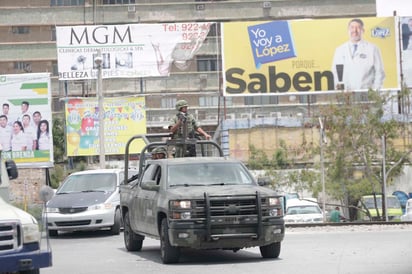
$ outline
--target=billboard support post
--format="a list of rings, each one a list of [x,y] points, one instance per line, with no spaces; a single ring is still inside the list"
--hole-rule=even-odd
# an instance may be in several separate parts
[[[99,115],[99,158],[100,168],[103,169],[105,168],[105,147],[104,126],[104,114],[103,99],[104,101],[102,86],[103,81],[102,78],[102,65],[103,61],[101,52],[99,49],[97,55],[94,61],[98,69],[97,90],[98,103]]]

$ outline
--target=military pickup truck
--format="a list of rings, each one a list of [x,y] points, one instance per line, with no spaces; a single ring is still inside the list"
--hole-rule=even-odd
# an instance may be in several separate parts
[[[141,251],[145,236],[160,240],[161,257],[163,264],[178,263],[181,248],[202,249],[221,249],[237,251],[243,248],[259,246],[262,258],[278,258],[281,248],[281,242],[284,238],[285,227],[283,218],[285,205],[284,197],[267,187],[260,186],[241,161],[224,157],[222,150],[216,142],[205,140],[194,140],[182,141],[169,140],[164,142],[150,142],[141,150],[138,177],[120,186],[120,200],[124,226],[124,241],[127,251]],[[196,145],[197,157],[174,158],[169,155],[164,159],[149,159],[150,151],[157,146],[165,146],[169,152],[177,145],[189,145]],[[129,147],[134,140],[142,138],[146,140],[146,136],[134,136],[126,145],[125,169],[126,177],[129,166]]]

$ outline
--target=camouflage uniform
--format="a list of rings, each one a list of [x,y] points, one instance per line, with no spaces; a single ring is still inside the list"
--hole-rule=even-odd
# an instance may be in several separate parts
[[[199,122],[196,120],[192,114],[186,114],[185,117],[186,117],[187,133],[187,138],[196,138],[197,136],[196,131],[200,126]],[[186,153],[183,154],[183,147],[181,146],[176,146],[175,157],[185,157],[196,156],[196,150],[195,145],[187,145],[187,149]],[[185,123],[183,123],[175,134],[173,134],[172,138],[175,139],[183,138],[184,124]],[[179,120],[181,115],[183,115],[179,112],[170,120],[169,127],[171,127],[176,124]]]

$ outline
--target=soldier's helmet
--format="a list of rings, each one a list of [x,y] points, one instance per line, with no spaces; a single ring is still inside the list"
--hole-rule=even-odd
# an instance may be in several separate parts
[[[152,150],[151,154],[153,155],[154,154],[163,154],[165,158],[167,156],[167,152],[165,147],[161,146],[159,146]]]
[[[188,104],[186,100],[180,100],[176,102],[176,110],[179,111],[181,111],[179,110],[183,107],[188,107]]]

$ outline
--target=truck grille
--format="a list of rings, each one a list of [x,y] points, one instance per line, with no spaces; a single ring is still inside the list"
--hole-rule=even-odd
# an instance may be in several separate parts
[[[22,247],[22,238],[21,225],[19,222],[15,221],[7,221],[5,222],[0,222],[0,254],[3,253],[14,251],[16,251]]]
[[[256,196],[249,196],[209,196],[209,206],[208,206],[211,217],[224,216],[230,216],[237,215],[235,216],[249,215],[253,215],[258,213],[257,209]],[[197,200],[196,203],[196,218],[206,218],[206,200]]]

